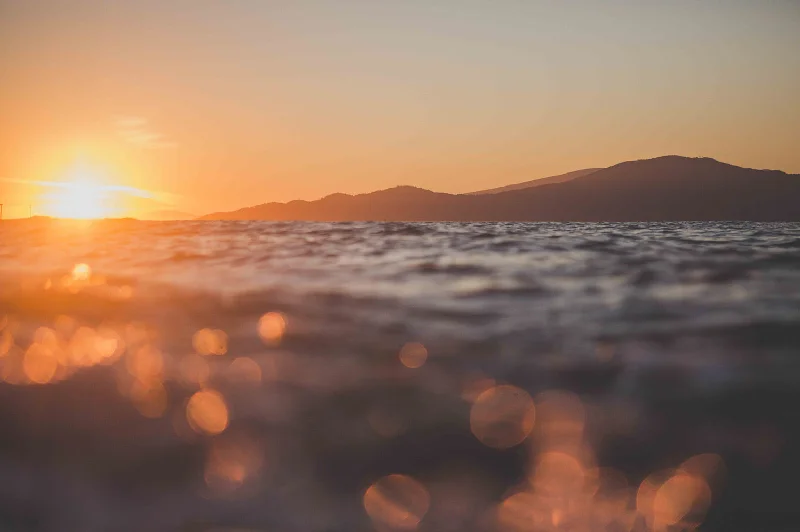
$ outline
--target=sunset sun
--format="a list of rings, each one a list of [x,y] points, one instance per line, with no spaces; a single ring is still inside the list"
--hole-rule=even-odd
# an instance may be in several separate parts
[[[108,176],[93,167],[78,163],[64,174],[61,181],[47,183],[50,189],[42,198],[41,208],[42,214],[61,218],[88,219],[107,217],[115,214],[113,193],[115,187],[108,185]]]
[[[52,205],[48,209],[52,215],[57,217],[86,219],[91,218],[99,218],[109,215],[111,210],[108,204],[108,193],[100,186],[86,182],[69,182],[63,188],[51,196],[53,201]]]

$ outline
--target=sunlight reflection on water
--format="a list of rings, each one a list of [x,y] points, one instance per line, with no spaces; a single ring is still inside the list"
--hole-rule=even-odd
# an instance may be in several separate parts
[[[577,235],[572,224],[418,224],[412,236],[404,234],[405,224],[190,224],[109,224],[43,235],[24,226],[0,227],[4,241],[0,287],[0,417],[7,434],[0,437],[0,472],[18,472],[35,491],[9,482],[0,502],[16,497],[69,530],[101,529],[212,530],[217,527],[300,530],[442,530],[511,531],[720,529],[721,517],[756,501],[761,491],[778,498],[786,486],[777,479],[792,443],[781,383],[797,383],[791,355],[800,343],[794,331],[800,320],[800,229],[794,226],[738,227],[739,235],[727,242],[721,227],[676,226],[665,242],[644,225],[601,226],[600,231],[639,243],[634,247]],[[73,493],[72,499],[49,501],[35,495],[55,480],[54,494]],[[705,249],[688,242],[703,231],[719,233]],[[244,252],[240,231],[253,232]],[[745,393],[768,382],[756,399]],[[99,512],[105,506],[125,509],[116,514]]]

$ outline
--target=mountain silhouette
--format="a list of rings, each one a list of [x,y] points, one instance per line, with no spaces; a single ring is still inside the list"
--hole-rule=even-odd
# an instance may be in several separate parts
[[[549,184],[564,182],[593,173],[600,168],[591,168],[587,169],[578,170],[559,175],[536,179],[523,182],[495,188],[473,192],[469,194],[475,195],[490,194],[534,187]]]
[[[495,193],[458,195],[434,192],[406,185],[361,195],[334,194],[315,201],[293,201],[286,203],[268,203],[234,211],[209,214],[200,219],[259,220],[359,221],[702,221],[728,220],[751,221],[800,221],[800,175],[788,174],[781,171],[746,169],[707,158],[690,158],[678,156],[665,156],[660,158],[625,162],[567,181]]]
[[[155,210],[149,211],[137,217],[137,218],[142,220],[163,221],[169,221],[190,220],[195,218],[197,216],[186,212],[172,209],[162,209],[160,210]]]

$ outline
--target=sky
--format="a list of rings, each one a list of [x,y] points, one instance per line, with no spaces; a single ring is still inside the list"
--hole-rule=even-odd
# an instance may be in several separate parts
[[[0,202],[51,215],[65,182],[88,180],[112,195],[135,190],[136,209],[169,208],[199,214],[268,202],[318,198],[334,192],[359,193],[405,184],[456,194],[587,168],[668,154],[711,157],[737,165],[800,172],[800,1],[505,0],[135,0],[0,0]]]

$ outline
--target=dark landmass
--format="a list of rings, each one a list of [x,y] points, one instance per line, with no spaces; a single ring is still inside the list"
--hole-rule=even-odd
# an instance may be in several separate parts
[[[190,220],[196,218],[196,216],[192,214],[176,210],[154,210],[147,213],[137,218],[143,220],[167,221],[182,220]]]
[[[334,194],[316,201],[293,201],[286,203],[269,203],[227,212],[213,213],[200,218],[208,220],[280,220],[336,221],[578,221],[589,222],[612,221],[800,221],[800,175],[771,170],[747,169],[723,163],[710,158],[691,158],[676,156],[666,156],[653,159],[625,162],[569,181],[490,194],[472,195],[454,195],[405,186],[359,195]]]
[[[597,168],[591,168],[589,169],[578,170],[559,175],[536,179],[523,182],[495,188],[473,192],[469,195],[476,195],[493,194],[515,190],[519,190],[544,185],[564,182],[588,175],[601,169]]]

